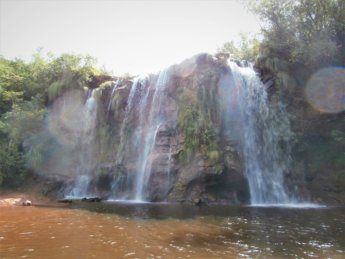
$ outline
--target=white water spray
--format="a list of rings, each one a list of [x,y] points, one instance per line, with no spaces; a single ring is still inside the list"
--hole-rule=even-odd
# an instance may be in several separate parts
[[[107,115],[108,115],[111,108],[113,98],[117,88],[120,82],[120,80],[118,80],[114,83],[111,93],[110,98],[108,104],[107,111]]]
[[[245,166],[245,172],[249,184],[251,199],[251,204],[288,204],[295,202],[289,195],[284,184],[284,175],[289,169],[291,159],[290,155],[289,140],[292,135],[287,114],[281,106],[279,109],[271,110],[268,103],[266,90],[259,78],[251,67],[239,67],[235,63],[231,63],[232,81],[232,93],[234,96],[231,100],[233,108],[231,116],[235,119],[231,121],[236,125],[229,125],[233,128],[238,130],[237,135],[242,149]],[[283,142],[284,148],[281,147]]]
[[[95,90],[88,90],[88,95],[85,104],[84,109],[81,114],[84,118],[83,130],[79,137],[79,141],[80,151],[78,152],[79,156],[79,161],[77,169],[77,176],[75,180],[74,184],[72,188],[65,196],[68,198],[81,198],[85,197],[89,195],[88,190],[91,179],[91,175],[93,167],[93,155],[92,150],[93,144],[92,142],[94,138],[94,132],[96,120],[96,109]]]
[[[148,181],[150,178],[152,162],[150,158],[150,155],[153,150],[156,141],[156,137],[160,127],[166,120],[162,113],[162,103],[165,95],[164,91],[167,85],[169,77],[169,68],[164,70],[159,73],[157,81],[155,85],[152,102],[149,108],[149,116],[146,122],[145,113],[147,110],[147,102],[150,90],[150,88],[147,89],[147,93],[141,103],[140,108],[140,124],[138,130],[139,137],[137,143],[140,151],[139,158],[137,162],[137,172],[136,187],[135,200],[139,200],[141,201],[145,200],[145,190],[147,186]]]
[[[128,129],[127,129],[131,113],[134,107],[134,98],[137,92],[139,85],[143,83],[145,79],[146,78],[138,77],[134,79],[129,95],[127,101],[127,105],[125,109],[125,112],[123,122],[121,126],[120,133],[120,141],[119,150],[117,154],[116,163],[117,166],[123,162],[123,158],[125,151],[126,143],[127,139],[125,134]]]

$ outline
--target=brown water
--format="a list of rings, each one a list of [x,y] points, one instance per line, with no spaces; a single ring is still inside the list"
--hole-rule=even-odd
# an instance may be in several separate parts
[[[91,204],[85,206],[89,210],[81,209],[75,205],[74,209],[68,208],[31,207],[0,208],[0,258],[185,258],[345,258],[345,208],[311,209],[251,208],[229,207],[211,207],[203,208],[163,205],[137,205]],[[167,218],[169,213],[175,218]],[[103,213],[95,212],[103,209]],[[119,214],[111,213],[116,210]]]

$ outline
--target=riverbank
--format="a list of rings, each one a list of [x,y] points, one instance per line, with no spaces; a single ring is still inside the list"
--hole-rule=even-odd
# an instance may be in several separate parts
[[[46,205],[52,202],[53,201],[49,198],[44,196],[37,193],[31,192],[20,192],[12,191],[6,190],[8,191],[0,191],[0,207],[6,207],[21,206],[26,205],[24,206],[37,205]]]

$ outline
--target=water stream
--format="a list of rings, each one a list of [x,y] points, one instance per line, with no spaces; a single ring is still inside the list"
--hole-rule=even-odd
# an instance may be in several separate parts
[[[78,139],[79,148],[78,153],[79,161],[78,166],[76,169],[77,176],[75,180],[73,185],[65,194],[65,198],[81,198],[85,197],[90,196],[89,190],[89,184],[91,180],[91,176],[94,164],[93,163],[93,148],[94,132],[96,120],[96,110],[95,89],[89,90],[85,104],[81,114],[84,123],[82,132],[75,137]]]
[[[150,157],[155,145],[157,135],[160,127],[167,120],[162,113],[162,106],[165,96],[164,92],[169,78],[169,68],[161,71],[156,78],[147,76],[134,79],[128,98],[123,121],[120,131],[120,145],[116,160],[116,165],[121,165],[124,161],[124,157],[128,149],[136,150],[136,154],[132,156],[132,160],[134,156],[135,172],[136,176],[134,186],[132,187],[127,186],[127,188],[133,188],[132,193],[134,194],[124,197],[120,197],[116,195],[118,189],[123,187],[119,178],[115,178],[112,185],[114,195],[112,199],[121,199],[139,201],[146,201],[146,196],[145,192],[150,178],[152,161]],[[130,125],[130,121],[136,116],[138,117],[137,122]],[[129,137],[130,126],[133,133]],[[171,157],[170,154],[168,167],[170,167]]]
[[[107,108],[107,114],[109,114],[111,107],[113,98],[117,88],[119,86],[120,80],[118,79],[113,85],[113,86],[110,96]]]
[[[285,187],[284,179],[284,175],[290,168],[291,159],[289,142],[292,135],[289,124],[288,115],[284,110],[282,105],[273,110],[269,105],[266,90],[264,85],[252,67],[249,66],[241,67],[234,63],[230,64],[231,71],[227,83],[231,90],[231,94],[226,101],[231,109],[226,114],[230,119],[226,122],[231,130],[237,132],[235,137],[242,150],[245,167],[245,172],[249,185],[251,200],[251,204],[259,205],[268,204],[288,204],[296,202]]]
[[[124,118],[120,131],[120,141],[119,150],[117,154],[116,160],[116,164],[120,164],[123,162],[123,158],[127,141],[126,135],[127,129],[128,131],[130,115],[133,109],[134,103],[134,98],[138,88],[141,83],[142,85],[143,79],[140,77],[138,77],[134,79],[127,101],[127,105],[125,109]]]
[[[152,160],[150,159],[150,155],[154,147],[156,141],[156,137],[160,127],[166,120],[162,113],[162,101],[164,97],[164,90],[167,84],[168,79],[169,75],[169,69],[165,69],[159,73],[157,81],[155,85],[152,101],[147,108],[147,98],[148,94],[145,97],[140,107],[140,124],[138,130],[139,133],[138,148],[141,151],[137,163],[137,173],[136,187],[135,200],[144,201],[145,199],[145,189],[147,184],[150,177]],[[148,92],[149,94],[150,88],[148,88]],[[149,114],[147,119],[147,113]]]

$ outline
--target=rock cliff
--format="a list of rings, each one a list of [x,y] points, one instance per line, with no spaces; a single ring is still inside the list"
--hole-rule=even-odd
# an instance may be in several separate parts
[[[266,89],[253,88],[250,93],[242,90],[252,82],[244,78],[237,78],[225,60],[206,54],[199,54],[179,64],[171,66],[158,73],[139,77],[118,78],[93,87],[92,91],[87,89],[63,95],[55,101],[48,116],[51,122],[49,134],[60,140],[53,153],[40,170],[49,172],[65,184],[61,194],[67,196],[94,196],[124,200],[184,202],[198,205],[215,203],[236,204],[245,204],[251,201],[251,184],[262,190],[262,200],[279,202],[271,192],[290,194],[284,202],[308,200],[326,203],[344,203],[344,185],[342,157],[344,122],[343,114],[324,114],[313,110],[305,99],[302,88],[297,86],[299,81],[286,73],[272,72],[266,61],[257,62],[256,66]],[[249,170],[261,172],[260,178],[249,181]],[[268,104],[256,96],[260,91],[264,96],[268,93]],[[243,128],[249,126],[260,133],[256,135]],[[248,100],[253,103],[246,106],[238,102]],[[281,113],[282,106],[286,107],[287,113]],[[273,178],[282,183],[268,182]],[[236,62],[240,65],[247,66],[244,62]],[[294,133],[289,132],[290,123]],[[271,133],[273,127],[280,128]],[[248,144],[242,144],[247,137]],[[250,113],[258,114],[251,118]],[[254,163],[250,159],[260,160]]]
[[[98,98],[96,132],[94,144],[97,163],[93,172],[95,178],[106,178],[108,183],[104,191],[109,197],[126,199],[135,198],[138,170],[144,170],[143,182],[144,188],[142,195],[145,200],[154,201],[205,202],[243,203],[249,201],[249,192],[247,182],[243,172],[241,158],[237,150],[229,143],[222,141],[221,134],[221,116],[217,101],[220,97],[218,87],[221,76],[226,72],[227,68],[208,54],[200,54],[180,64],[168,68],[162,92],[156,93],[161,75],[149,75],[136,81],[134,79],[120,80],[111,85],[102,85],[97,91]],[[150,124],[156,115],[161,117],[153,129]],[[155,131],[153,140],[149,144],[150,138],[150,131]],[[135,86],[137,91],[131,92]],[[161,97],[160,104],[156,101]],[[129,97],[132,92],[132,99]]]

